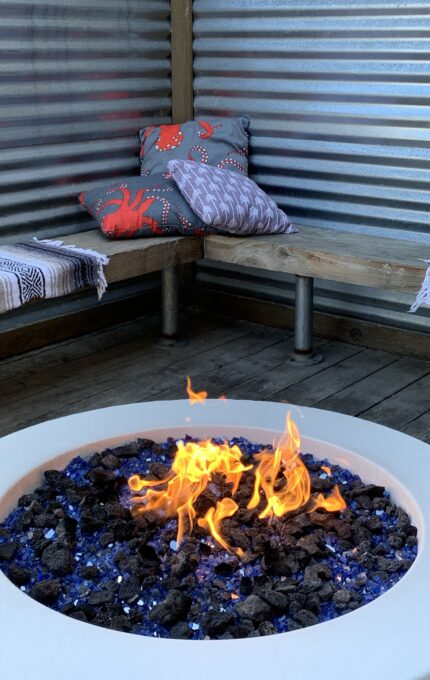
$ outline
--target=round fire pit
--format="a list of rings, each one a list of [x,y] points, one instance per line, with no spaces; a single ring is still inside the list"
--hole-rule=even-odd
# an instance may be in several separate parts
[[[409,571],[394,587],[372,602],[344,616],[301,630],[259,638],[207,641],[150,638],[104,629],[66,617],[32,600],[0,573],[0,677],[27,678],[31,680],[74,680],[79,677],[109,680],[136,673],[166,679],[187,680],[196,670],[210,680],[228,678],[258,680],[278,674],[305,680],[327,672],[332,679],[389,678],[393,680],[423,680],[430,677],[430,654],[428,650],[428,613],[430,609],[430,549],[426,540],[430,517],[430,447],[408,436],[369,422],[329,412],[305,408],[292,410],[302,435],[302,450],[352,470],[366,482],[386,486],[393,500],[407,511],[418,530],[418,556]],[[74,457],[144,437],[163,442],[167,437],[182,438],[186,433],[198,438],[243,436],[255,442],[268,443],[283,432],[287,407],[278,403],[230,401],[208,401],[203,405],[190,406],[188,401],[160,402],[114,407],[76,415],[42,424],[0,439],[0,519],[4,518],[22,495],[38,485],[43,469],[62,468]]]

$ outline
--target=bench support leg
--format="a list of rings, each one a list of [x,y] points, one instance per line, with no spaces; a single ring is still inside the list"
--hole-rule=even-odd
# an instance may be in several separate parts
[[[295,318],[294,341],[294,350],[291,359],[292,363],[298,365],[304,365],[317,364],[323,360],[323,356],[319,353],[313,352],[313,340],[312,336],[313,332],[313,278],[301,276],[297,275],[295,289]]]
[[[187,342],[178,339],[179,296],[179,275],[177,266],[172,266],[161,269],[161,337],[156,344],[160,347],[165,348],[176,346],[180,344],[184,345]]]

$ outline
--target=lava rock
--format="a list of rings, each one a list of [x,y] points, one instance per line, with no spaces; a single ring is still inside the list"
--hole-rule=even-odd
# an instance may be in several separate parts
[[[323,579],[332,579],[332,572],[329,566],[325,564],[317,564],[315,565],[311,565],[305,568],[303,584],[304,589],[310,591],[319,589],[323,584]]]
[[[177,639],[190,639],[192,636],[192,632],[187,622],[183,621],[180,621],[171,627],[170,632],[170,637]]]
[[[191,606],[191,598],[182,592],[177,590],[173,590],[168,595],[164,601],[156,605],[149,615],[149,619],[153,622],[163,626],[170,629],[173,625],[186,616]]]
[[[18,507],[29,507],[33,502],[38,500],[38,495],[34,493],[29,493],[31,494],[26,494],[20,497],[18,501]]]
[[[120,461],[118,457],[111,453],[109,453],[100,460],[100,464],[105,468],[109,469],[110,470],[116,470],[120,465]]]
[[[114,598],[114,594],[112,590],[108,588],[104,588],[99,590],[94,590],[90,595],[88,599],[88,604],[92,606],[96,606],[101,605],[112,603]]]
[[[240,581],[239,587],[239,591],[241,595],[250,595],[252,592],[254,586],[253,581],[250,577],[246,576],[243,576]]]
[[[116,480],[116,473],[112,470],[108,470],[101,467],[96,467],[86,474],[87,478],[94,486],[101,488],[105,487],[111,483]]]
[[[118,594],[119,599],[126,601],[130,603],[136,600],[140,595],[141,590],[141,586],[139,580],[134,576],[130,576],[123,581],[120,586]]]
[[[273,589],[269,586],[260,588],[256,588],[255,594],[262,598],[264,601],[268,603],[273,610],[280,611],[284,611],[288,604],[288,599],[286,595],[279,591]]]
[[[301,609],[294,615],[294,619],[304,627],[315,625],[318,621],[318,617],[314,613],[310,611],[305,609]]]
[[[253,622],[247,619],[241,619],[240,621],[229,627],[228,631],[236,638],[241,638],[248,637],[254,630],[254,626]]]
[[[234,620],[233,612],[224,612],[210,611],[203,617],[203,626],[206,633],[211,636],[219,635],[223,633],[229,626],[233,624]]]
[[[337,609],[341,610],[345,609],[351,600],[351,594],[348,590],[344,589],[338,589],[333,595],[332,600]]]
[[[271,617],[272,613],[271,607],[262,599],[259,596],[252,594],[243,601],[236,604],[234,608],[237,613],[241,618],[248,619],[254,622],[261,622]]]
[[[9,579],[16,585],[19,586],[23,585],[29,582],[32,574],[30,569],[20,566],[14,563],[13,562],[10,566],[8,574]]]
[[[128,618],[123,614],[121,615],[115,616],[111,619],[110,626],[111,629],[123,632],[130,632],[132,629],[132,625]]]
[[[43,604],[52,604],[58,597],[62,589],[60,583],[56,580],[49,579],[45,580],[42,580],[35,583],[30,592],[31,597],[39,602]]]
[[[69,548],[57,542],[53,542],[44,549],[41,560],[48,569],[59,576],[63,576],[73,572],[74,566],[73,556]]]
[[[264,621],[259,625],[258,632],[259,630],[261,636],[273,635],[277,632],[275,627],[271,621]]]
[[[361,496],[367,496],[372,499],[379,497],[383,497],[385,491],[385,487],[380,486],[372,484],[367,485],[363,485],[350,491],[345,495],[350,498],[355,498]]]
[[[96,566],[92,565],[82,565],[80,569],[80,573],[82,577],[86,580],[94,580],[99,578],[101,574],[99,570]]]
[[[72,612],[68,615],[69,617],[81,622],[88,623],[88,619],[84,611],[80,610]]]
[[[13,541],[8,541],[10,542],[0,543],[0,560],[11,561],[14,556],[18,547],[17,543]]]

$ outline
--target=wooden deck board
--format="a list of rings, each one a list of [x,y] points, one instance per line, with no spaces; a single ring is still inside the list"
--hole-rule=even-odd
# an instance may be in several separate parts
[[[304,367],[292,366],[288,360],[293,345],[291,332],[238,321],[189,313],[183,317],[183,331],[189,338],[188,346],[165,351],[152,344],[158,333],[158,318],[151,315],[105,330],[39,350],[0,363],[0,435],[49,419],[80,411],[123,403],[153,399],[185,398],[185,376],[189,373],[196,389],[206,389],[213,398],[224,394],[229,398],[262,399],[307,405],[356,415],[393,427],[430,443],[430,363],[376,350],[365,349],[341,342],[317,339],[316,344],[326,356],[322,364]]]

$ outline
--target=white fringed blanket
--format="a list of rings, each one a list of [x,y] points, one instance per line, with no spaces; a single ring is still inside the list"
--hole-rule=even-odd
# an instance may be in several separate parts
[[[104,255],[93,251],[63,245],[62,241],[42,240],[35,239],[29,242],[0,246],[0,313],[4,313],[35,299],[45,299],[64,296],[86,287],[96,287],[99,299],[107,288],[107,284],[103,268],[110,260]]]
[[[430,306],[430,266],[429,266],[423,281],[421,288],[416,297],[415,301],[408,311],[415,312],[421,305],[425,304]],[[428,264],[430,264],[430,260],[422,260]]]

